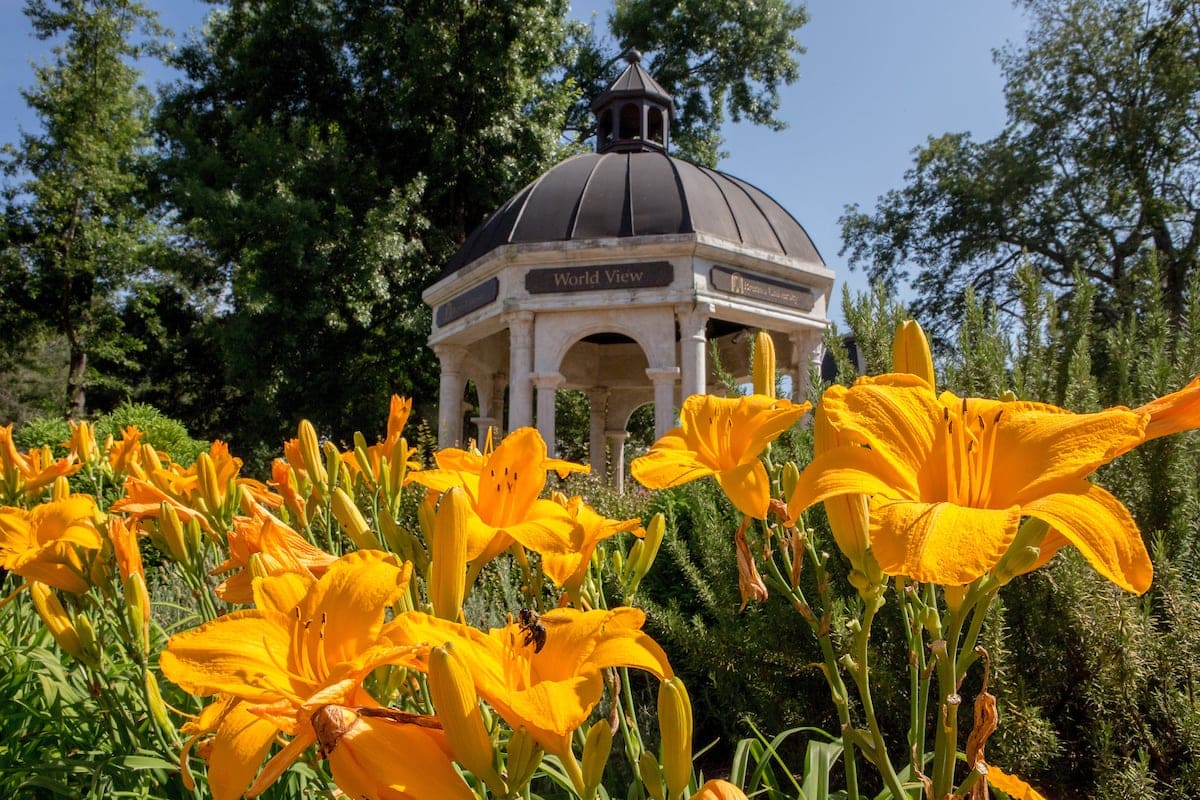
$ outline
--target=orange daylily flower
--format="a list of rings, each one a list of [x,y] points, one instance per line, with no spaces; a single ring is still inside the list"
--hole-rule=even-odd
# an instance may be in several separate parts
[[[316,580],[338,559],[317,547],[278,519],[259,507],[255,507],[251,517],[240,516],[234,517],[234,526],[227,536],[229,558],[211,571],[215,575],[241,568],[240,572],[229,577],[216,587],[215,594],[226,602],[248,604],[254,601],[252,585],[254,576],[250,568],[251,557],[257,555],[261,566],[269,576],[291,573],[303,575]]]
[[[102,457],[100,450],[96,442],[94,425],[86,421],[69,420],[71,435],[69,440],[63,443],[69,447],[73,458],[82,464],[90,464],[98,462]]]
[[[747,800],[745,793],[735,785],[724,780],[714,779],[706,782],[696,793],[691,796],[690,800]]]
[[[445,798],[449,800],[472,800],[476,797],[456,771],[449,746],[437,718],[407,714],[390,709],[350,708],[338,705],[327,705],[314,712],[313,720],[322,754],[328,758],[334,780],[348,798],[386,798],[390,800],[424,800],[428,798]]]
[[[600,515],[579,496],[569,498],[557,493],[553,499],[569,511],[581,526],[583,532],[577,550],[562,554],[543,554],[541,563],[543,571],[557,586],[577,592],[585,576],[593,554],[600,541],[622,532],[633,532],[639,536],[644,536],[639,519],[615,520]]]
[[[15,502],[32,498],[60,476],[71,476],[82,466],[68,458],[54,460],[48,448],[30,451],[24,454],[18,451],[12,437],[14,424],[0,427],[0,501]]]
[[[514,622],[485,634],[471,627],[417,612],[403,614],[385,628],[385,634],[399,644],[418,646],[451,646],[468,669],[479,695],[516,730],[522,727],[549,753],[566,754],[573,731],[585,721],[603,693],[603,669],[622,665],[645,670],[664,680],[674,676],[663,649],[641,629],[646,616],[639,609],[624,607],[611,610],[582,611],[565,607],[542,614],[535,624],[545,629],[544,642],[533,636],[530,627]]]
[[[93,498],[85,495],[72,495],[69,499],[41,504],[30,511],[9,507],[0,507],[0,566],[30,580],[35,580],[66,591],[78,594],[86,592],[90,585],[89,575],[91,554],[103,547],[103,539],[95,521],[101,515]]]
[[[184,724],[180,730],[189,737],[184,743],[180,758],[181,773],[184,785],[194,791],[195,783],[188,765],[190,752],[194,746],[208,765],[208,784],[214,800],[232,800],[240,798],[254,779],[260,765],[277,737],[278,731],[275,725],[251,712],[245,702],[230,696],[224,696],[204,707],[198,718]]]
[[[1046,800],[1046,798],[1027,783],[1018,777],[1004,772],[995,766],[988,765],[986,780],[991,786],[1007,794],[1011,800]]]
[[[744,514],[759,519],[766,518],[770,497],[770,482],[760,456],[769,443],[797,422],[812,406],[806,402],[797,404],[760,395],[734,398],[721,398],[709,395],[693,395],[685,400],[680,413],[680,427],[673,429],[657,441],[646,455],[633,460],[630,474],[647,488],[666,489],[712,474],[733,504]]]
[[[140,467],[141,453],[141,446],[140,441],[145,433],[135,426],[129,426],[121,430],[122,438],[111,442],[106,441],[107,456],[110,470],[115,477],[132,473]]]
[[[466,532],[468,538],[467,561],[488,560],[508,548],[514,540],[530,550],[541,553],[567,553],[577,548],[582,529],[566,509],[553,501],[537,499],[544,489],[548,469],[569,463],[547,458],[547,448],[538,431],[532,428],[521,428],[509,434],[491,454],[476,455],[457,449],[445,449],[434,455],[440,468],[413,473],[408,479],[440,493],[453,486],[463,487],[469,500],[472,512]]]
[[[1068,543],[1075,545],[1101,574],[1126,590],[1142,593],[1149,587],[1153,569],[1137,526],[1123,505],[1107,491],[1085,480],[1095,469],[1148,439],[1200,424],[1190,406],[1196,393],[1189,388],[1136,410],[1118,407],[1091,414],[1074,414],[1046,404],[958,397],[949,392],[936,396],[928,383],[910,374],[860,378],[851,388],[832,386],[821,400],[840,444],[818,455],[803,473],[789,502],[789,515],[794,518],[811,504],[842,495],[870,494],[870,547],[884,573],[947,585],[964,585],[989,572],[1008,550],[1024,517],[1041,519],[1051,527],[1035,568]]]
[[[400,462],[406,466],[414,466],[419,468],[419,464],[410,462],[409,449],[404,447],[397,451],[397,445],[401,443],[403,430],[411,413],[412,405],[412,398],[402,398],[398,395],[392,395],[390,399],[386,435],[383,441],[365,448],[368,462],[374,476],[377,480],[382,476],[384,459],[388,459],[390,463]],[[355,457],[354,451],[343,453],[343,462],[348,466],[352,475],[361,474],[361,469]]]
[[[223,694],[242,702],[226,706],[217,722],[208,726],[217,733],[216,746],[227,747],[240,775],[252,775],[263,754],[263,728],[260,724],[224,723],[233,709],[242,709],[293,739],[267,763],[247,793],[255,796],[273,782],[303,751],[318,740],[310,717],[325,704],[374,707],[379,704],[361,688],[361,681],[372,669],[389,662],[413,666],[412,648],[395,644],[380,635],[387,607],[406,589],[412,566],[379,551],[357,551],[337,560],[317,582],[296,574],[258,579],[254,584],[255,609],[237,611],[171,638],[159,662],[164,675],[195,695]],[[244,785],[231,787],[231,798],[245,789]]]

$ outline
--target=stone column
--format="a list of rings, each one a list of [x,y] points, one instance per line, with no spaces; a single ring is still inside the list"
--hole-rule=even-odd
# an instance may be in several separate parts
[[[707,384],[706,347],[707,349],[706,326],[709,316],[705,309],[711,310],[710,306],[704,307],[681,304],[675,310],[680,333],[680,358],[681,380],[680,394],[681,400],[694,394],[702,394],[706,392]]]
[[[441,366],[439,394],[438,443],[439,448],[459,446],[462,442],[462,424],[463,400],[466,383],[466,378],[463,368],[466,352],[464,347],[443,344],[433,347]]]
[[[673,426],[675,418],[675,384],[680,372],[678,367],[669,368],[650,368],[645,371],[654,386],[655,422],[655,439],[660,438],[668,432]]]
[[[589,460],[592,470],[591,475],[603,483],[608,483],[607,476],[606,442],[605,437],[607,418],[608,389],[604,387],[594,387],[588,391],[589,405]]]
[[[612,455],[612,485],[619,493],[623,493],[624,489],[625,455],[625,443],[628,437],[627,430],[609,430],[605,432]]]
[[[507,373],[499,372],[494,376],[490,412],[493,419],[492,426],[495,443],[498,444],[503,435],[503,424],[505,417],[504,397],[507,384]]]
[[[546,444],[549,456],[553,457],[556,451],[555,412],[555,402],[556,390],[562,383],[564,379],[560,373],[542,373],[531,376],[537,388],[537,409],[536,420],[537,428]]]
[[[794,402],[802,402],[807,399],[809,388],[809,372],[814,362],[819,363],[823,355],[822,330],[806,329],[790,333],[792,369],[793,387],[792,398]]]
[[[529,311],[518,311],[508,315],[510,338],[509,387],[508,432],[532,424],[532,393],[533,335],[534,313]]]

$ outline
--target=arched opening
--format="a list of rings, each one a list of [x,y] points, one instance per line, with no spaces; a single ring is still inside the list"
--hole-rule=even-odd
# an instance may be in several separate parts
[[[640,138],[641,134],[641,109],[639,105],[632,103],[627,103],[621,107],[619,122],[619,138],[624,139],[631,139]]]
[[[648,133],[647,138],[651,141],[665,147],[665,131],[664,116],[662,110],[656,107],[651,107],[648,112]]]
[[[599,146],[602,147],[610,143],[613,139],[613,128],[612,113],[610,109],[605,109],[600,116],[597,129],[597,138]]]

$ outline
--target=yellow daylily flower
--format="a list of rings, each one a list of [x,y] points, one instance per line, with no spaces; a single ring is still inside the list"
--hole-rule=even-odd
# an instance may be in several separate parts
[[[646,455],[633,460],[630,474],[649,489],[666,489],[712,474],[735,506],[744,514],[759,519],[766,518],[770,497],[769,477],[759,457],[769,443],[797,422],[812,407],[806,402],[797,404],[760,395],[734,398],[721,398],[709,395],[693,395],[685,400],[680,413],[680,427],[673,429],[657,441]]]
[[[1019,777],[1006,773],[993,765],[988,765],[986,780],[992,787],[1005,793],[1013,800],[1045,800],[1047,799]]]
[[[547,459],[547,447],[535,428],[521,428],[509,434],[492,453],[475,455],[458,449],[443,450],[435,455],[439,468],[410,474],[408,479],[440,494],[455,485],[464,489],[472,511],[467,527],[467,561],[486,561],[508,548],[514,540],[530,550],[544,554],[573,552],[577,547],[582,528],[566,509],[551,500],[538,499],[545,486],[548,469],[559,468],[559,460]]]
[[[241,797],[253,781],[260,765],[268,753],[278,734],[276,726],[252,713],[245,702],[229,696],[222,696],[204,708],[198,718],[182,725],[181,732],[189,737],[184,743],[180,758],[181,775],[185,786],[193,791],[196,786],[189,767],[189,755],[193,746],[208,765],[208,784],[214,800],[234,800]]]
[[[646,615],[636,608],[623,607],[611,610],[581,611],[566,607],[546,612],[534,624],[544,627],[545,641],[540,643],[527,627],[515,622],[487,633],[415,611],[399,616],[384,631],[396,643],[427,647],[450,645],[468,669],[480,697],[487,702],[516,730],[522,727],[548,752],[563,755],[569,750],[571,733],[585,721],[603,693],[603,669],[622,665],[645,670],[664,680],[674,676],[663,649],[641,629]]]
[[[355,708],[328,704],[314,712],[313,720],[322,754],[329,759],[332,776],[346,797],[394,800],[424,800],[428,798],[445,798],[449,800],[472,800],[476,797],[454,768],[446,739],[437,720],[387,709]]]
[[[241,708],[293,739],[271,759],[248,791],[256,795],[272,782],[317,738],[310,717],[324,704],[373,707],[379,704],[361,688],[361,681],[371,670],[387,662],[414,666],[412,648],[393,643],[380,635],[387,607],[406,589],[412,566],[379,551],[357,551],[337,560],[317,582],[296,574],[260,578],[254,583],[255,609],[234,612],[171,638],[159,661],[164,676],[195,695],[223,694],[243,702],[225,709]],[[262,727],[237,724],[223,729],[224,717],[214,726],[218,746],[228,746],[241,774],[252,774],[263,754],[261,745]]]
[[[696,793],[691,796],[690,800],[747,800],[747,796],[741,789],[725,780],[715,779],[706,782]]]
[[[633,532],[639,536],[643,536],[638,519],[616,520],[607,518],[598,513],[579,496],[569,498],[557,493],[553,499],[569,511],[581,526],[583,532],[577,550],[563,554],[544,554],[541,562],[543,571],[556,585],[569,591],[578,591],[586,574],[589,563],[599,542],[622,532]]]
[[[36,580],[62,590],[78,594],[86,592],[90,584],[90,554],[101,549],[104,542],[95,520],[101,515],[93,498],[85,495],[73,495],[65,500],[42,504],[29,511],[8,507],[0,507],[0,566],[30,580]]]
[[[818,455],[801,476],[788,507],[793,518],[810,505],[840,495],[870,495],[870,548],[883,572],[951,586],[969,583],[995,567],[1012,543],[1024,517],[1038,518],[1050,526],[1039,564],[1067,543],[1075,545],[1101,574],[1126,590],[1142,593],[1150,586],[1152,567],[1138,528],[1123,505],[1109,493],[1084,479],[1096,469],[1151,437],[1200,425],[1200,420],[1181,411],[1194,395],[1185,389],[1140,410],[1113,408],[1090,414],[1076,414],[1040,403],[959,397],[949,392],[936,396],[928,383],[914,375],[894,374],[859,379],[851,388],[832,386],[821,400],[840,444]]]
[[[73,462],[70,458],[54,459],[48,448],[36,449],[23,454],[17,450],[13,437],[13,426],[12,422],[6,426],[0,426],[0,502],[16,502],[31,499],[60,476],[70,476],[80,469],[81,465]]]

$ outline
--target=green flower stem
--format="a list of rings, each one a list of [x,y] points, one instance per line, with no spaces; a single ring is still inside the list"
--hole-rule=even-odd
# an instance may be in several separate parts
[[[887,788],[896,800],[903,800],[907,795],[887,753],[886,745],[877,719],[870,687],[869,652],[869,639],[874,617],[884,603],[882,591],[876,594],[864,596],[865,608],[863,622],[854,639],[855,659],[858,665],[851,673],[858,689],[876,755],[875,764],[881,775]]]
[[[908,644],[910,691],[910,726],[908,738],[911,751],[911,760],[914,771],[923,769],[925,742],[926,719],[929,685],[929,676],[926,670],[925,654],[920,624],[913,612],[913,604],[918,601],[912,593],[904,592],[901,597],[900,606]]]
[[[964,601],[957,611],[951,612],[942,646],[934,650],[937,661],[937,671],[939,695],[939,715],[935,743],[933,780],[935,797],[944,797],[952,792],[957,752],[957,719],[960,702],[947,702],[951,696],[958,697],[958,643],[961,637],[966,614],[974,605]]]
[[[975,649],[982,626],[992,602],[999,590],[999,584],[981,592],[978,598],[971,607],[972,615],[971,623],[962,646],[959,651],[959,655],[956,676],[956,683],[960,684],[971,666],[978,660],[979,656]]]
[[[812,628],[821,648],[824,661],[822,671],[830,688],[832,700],[838,715],[841,728],[846,780],[847,800],[860,800],[857,778],[856,745],[852,735],[854,730],[849,711],[848,690],[842,678],[836,655],[833,650],[830,633],[813,613],[801,590],[791,586],[790,581],[784,578],[774,557],[766,560],[768,568],[768,579],[778,590],[789,598],[790,602]],[[807,550],[819,573],[824,569],[810,539]],[[824,601],[828,605],[828,589]]]

